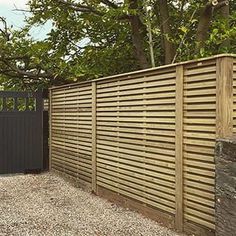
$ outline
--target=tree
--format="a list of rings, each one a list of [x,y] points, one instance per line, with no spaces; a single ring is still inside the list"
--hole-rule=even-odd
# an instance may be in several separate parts
[[[236,52],[236,43],[234,39],[236,35],[236,5],[235,1],[213,0],[191,1],[179,0],[85,0],[30,0],[29,5],[32,16],[28,18],[26,27],[21,31],[15,31],[8,27],[2,18],[2,30],[0,34],[0,64],[1,68],[0,73],[11,78],[18,78],[23,85],[54,84],[59,84],[73,81],[90,79],[140,69],[151,67],[151,58],[155,60],[158,65],[167,64],[184,60],[201,57],[223,52]],[[36,41],[29,36],[29,29],[33,26],[43,24],[49,20],[54,25],[46,40]],[[147,15],[146,7],[150,8]],[[154,53],[149,51],[154,47]]]

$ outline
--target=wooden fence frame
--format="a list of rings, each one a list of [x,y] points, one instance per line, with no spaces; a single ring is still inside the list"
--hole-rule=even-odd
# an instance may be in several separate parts
[[[201,59],[163,66],[157,68],[127,73],[89,81],[56,87],[50,89],[50,101],[53,102],[52,97],[52,92],[61,89],[70,89],[76,86],[91,83],[92,91],[92,114],[91,118],[92,132],[92,175],[91,190],[98,195],[103,196],[111,200],[140,211],[156,220],[166,221],[167,225],[176,229],[181,232],[193,233],[197,235],[214,235],[214,231],[208,229],[191,223],[185,224],[184,221],[184,190],[183,175],[184,171],[183,148],[183,140],[184,136],[183,132],[184,122],[184,69],[186,65],[193,64],[200,65],[205,62],[211,60],[216,60],[216,138],[223,138],[232,136],[234,125],[233,121],[236,116],[234,113],[234,105],[236,102],[236,93],[233,89],[233,83],[236,78],[234,74],[234,69],[236,74],[236,56],[231,54],[224,54],[202,59]],[[97,186],[97,135],[96,122],[97,124],[97,113],[96,109],[97,105],[97,98],[96,94],[97,88],[97,82],[110,80],[121,77],[125,77],[129,78],[133,76],[144,75],[150,73],[155,73],[156,70],[164,69],[167,68],[176,68],[176,101],[175,105],[176,109],[175,132],[176,137],[175,142],[175,168],[176,192],[175,196],[176,200],[176,212],[174,217],[166,213],[157,209],[153,209],[143,204],[135,202],[129,198]],[[52,158],[52,116],[50,115],[50,161]],[[52,106],[50,106],[50,114],[52,113]],[[50,162],[50,170],[51,168],[51,161]]]

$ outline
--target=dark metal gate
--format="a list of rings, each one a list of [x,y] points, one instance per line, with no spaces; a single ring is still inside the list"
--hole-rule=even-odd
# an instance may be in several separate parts
[[[10,92],[0,91],[0,174],[19,173],[38,170],[43,170],[43,104],[43,99],[42,92]]]

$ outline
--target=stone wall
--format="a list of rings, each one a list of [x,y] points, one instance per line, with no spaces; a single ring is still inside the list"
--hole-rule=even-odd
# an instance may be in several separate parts
[[[236,137],[231,139],[221,139],[217,140],[216,147],[216,236],[236,236]]]

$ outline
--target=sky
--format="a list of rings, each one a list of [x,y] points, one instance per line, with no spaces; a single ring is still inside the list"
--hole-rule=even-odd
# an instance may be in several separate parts
[[[25,15],[26,13],[21,11],[17,11],[14,9],[27,9],[27,5],[25,4],[29,1],[27,0],[0,0],[0,16],[5,17],[9,25],[14,25],[12,26],[16,29],[20,29],[23,25],[24,27],[24,21]],[[42,39],[46,37],[47,32],[49,32],[51,25],[50,23],[46,24],[46,25],[31,29],[31,35],[36,39]]]

